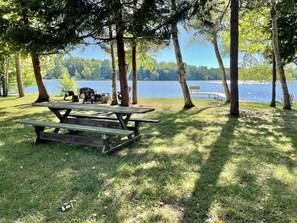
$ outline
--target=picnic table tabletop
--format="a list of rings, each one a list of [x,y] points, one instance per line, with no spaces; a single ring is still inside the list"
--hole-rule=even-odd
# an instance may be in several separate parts
[[[142,114],[156,110],[152,108],[128,107],[118,106],[103,105],[101,104],[80,104],[76,103],[58,102],[44,102],[42,103],[35,103],[32,105],[37,106],[46,107],[55,109],[76,110],[90,111],[111,112],[121,114]]]

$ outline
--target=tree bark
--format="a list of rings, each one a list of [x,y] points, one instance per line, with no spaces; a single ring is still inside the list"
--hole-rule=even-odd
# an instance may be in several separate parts
[[[224,88],[224,92],[226,97],[225,101],[226,103],[230,103],[230,93],[229,88],[227,82],[225,69],[221,56],[218,46],[217,39],[217,35],[215,32],[213,35],[213,39],[212,41],[214,49],[219,66],[222,79],[222,83]]]
[[[15,60],[16,72],[16,76],[18,89],[19,97],[23,97],[25,96],[24,91],[22,76],[22,72],[21,65],[20,55],[19,54],[15,54]]]
[[[273,60],[272,75],[272,97],[270,105],[270,107],[276,107],[276,66],[274,53],[272,53]]]
[[[4,74],[2,78],[3,92],[3,97],[7,97],[8,96],[9,86],[9,74],[8,76],[9,70],[9,59],[6,57],[4,60],[3,69],[4,67]]]
[[[187,84],[185,76],[186,71],[185,70],[184,62],[183,61],[178,38],[178,32],[177,25],[175,22],[172,26],[172,34],[173,42],[175,53],[178,69],[179,81],[181,85],[182,90],[184,99],[184,108],[187,109],[191,108],[195,106],[192,101],[191,98],[189,90]],[[175,0],[171,0],[172,7],[172,11],[175,12],[176,10],[176,4]]]
[[[34,102],[41,102],[50,101],[50,98],[48,94],[42,79],[40,64],[39,55],[35,53],[32,53],[31,55],[33,67],[34,68],[34,72],[37,85],[39,94],[37,100]]]
[[[231,26],[230,37],[230,78],[231,92],[230,103],[230,116],[237,117],[239,117],[239,103],[238,82],[238,31],[238,19],[239,4],[238,0],[231,0],[231,15],[230,22]]]
[[[110,42],[111,59],[112,65],[112,96],[111,105],[118,105],[117,92],[117,88],[116,83],[117,79],[116,74],[116,61],[114,53],[114,44],[112,40]],[[114,38],[113,37],[112,31],[112,27],[110,24],[109,29],[109,35],[110,39]]]
[[[132,48],[132,104],[136,104],[138,103],[137,96],[137,68],[136,55],[137,51],[136,44],[134,41]]]
[[[124,38],[123,31],[121,26],[121,22],[119,22],[119,24],[117,26],[116,38],[117,46],[118,62],[119,72],[119,76],[121,91],[121,106],[129,106],[129,102],[128,85],[127,77],[126,72],[127,71],[126,66],[126,62],[124,44]]]
[[[2,96],[2,92],[4,92],[4,72],[5,64],[4,66],[5,62],[5,58],[4,57],[0,55],[0,96]]]
[[[276,13],[276,4],[275,0],[271,0],[271,12],[272,32],[272,43],[274,51],[275,60],[276,64],[276,67],[280,77],[281,87],[282,87],[283,101],[283,109],[291,109],[291,106],[290,97],[287,85],[285,74],[283,67],[282,60],[281,62],[281,57],[279,49],[278,40],[278,31]]]

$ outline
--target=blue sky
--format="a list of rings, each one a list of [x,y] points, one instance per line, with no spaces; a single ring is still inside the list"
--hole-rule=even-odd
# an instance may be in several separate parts
[[[206,66],[209,68],[217,68],[218,64],[216,59],[215,54],[211,45],[205,45],[197,44],[193,46],[189,46],[189,42],[190,34],[185,32],[180,34],[179,35],[180,45],[184,62],[191,65],[200,66]],[[103,51],[96,45],[89,45],[91,46],[82,47],[78,48],[71,52],[71,55],[84,58],[91,59],[93,58],[102,60],[105,59],[110,59],[110,56]],[[173,46],[171,44],[168,48],[161,50],[156,58],[157,62],[176,62]],[[229,61],[228,57],[223,59],[225,67],[229,67]]]

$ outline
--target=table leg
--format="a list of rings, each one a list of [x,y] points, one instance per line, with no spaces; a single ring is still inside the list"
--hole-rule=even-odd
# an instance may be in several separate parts
[[[37,137],[35,141],[35,144],[39,144],[48,142],[49,141],[40,138],[40,133],[44,131],[45,127],[38,126],[34,126],[36,135],[37,135]]]
[[[128,129],[127,125],[130,119],[131,115],[127,115],[125,119],[124,119],[122,114],[116,113],[116,115],[123,129],[128,130]]]
[[[114,146],[113,146],[110,144],[108,136],[107,135],[107,139],[105,136],[102,137],[104,145],[102,149],[102,154],[106,155],[107,154],[111,153],[124,147],[125,146],[130,144],[140,139],[141,137],[141,135],[137,135],[137,136],[130,138],[129,139],[122,142],[121,143]]]
[[[72,110],[73,109],[67,109],[65,113],[62,115],[59,109],[49,108],[56,116],[60,121],[60,123],[65,123],[67,121],[67,117],[68,117]],[[58,133],[60,129],[58,128],[57,128],[53,131],[56,133]]]
[[[130,119],[131,115],[127,115],[126,118],[123,118],[123,115],[118,113],[116,113],[116,115],[123,129],[128,130],[128,126],[127,125]],[[128,136],[129,140],[130,139],[134,138],[132,136]]]

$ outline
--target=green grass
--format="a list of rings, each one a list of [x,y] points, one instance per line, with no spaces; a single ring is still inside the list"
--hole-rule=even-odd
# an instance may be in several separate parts
[[[33,128],[16,123],[17,120],[28,119],[54,120],[53,114],[46,109],[30,106],[37,96],[30,96],[21,99],[14,96],[0,99],[0,222],[148,222],[292,222],[297,222],[297,139],[296,135],[297,119],[297,111],[283,111],[280,106],[276,109],[269,108],[269,104],[241,103],[241,117],[237,119],[228,117],[229,107],[217,101],[194,101],[196,107],[190,110],[181,110],[184,101],[177,99],[141,99],[139,106],[156,108],[156,112],[150,113],[148,117],[162,120],[157,124],[144,124],[141,129],[143,136],[138,142],[109,156],[101,156],[100,149],[57,143],[51,143],[43,145],[34,145],[35,134]],[[65,212],[60,211],[61,205],[71,200],[76,200],[72,209]]]

